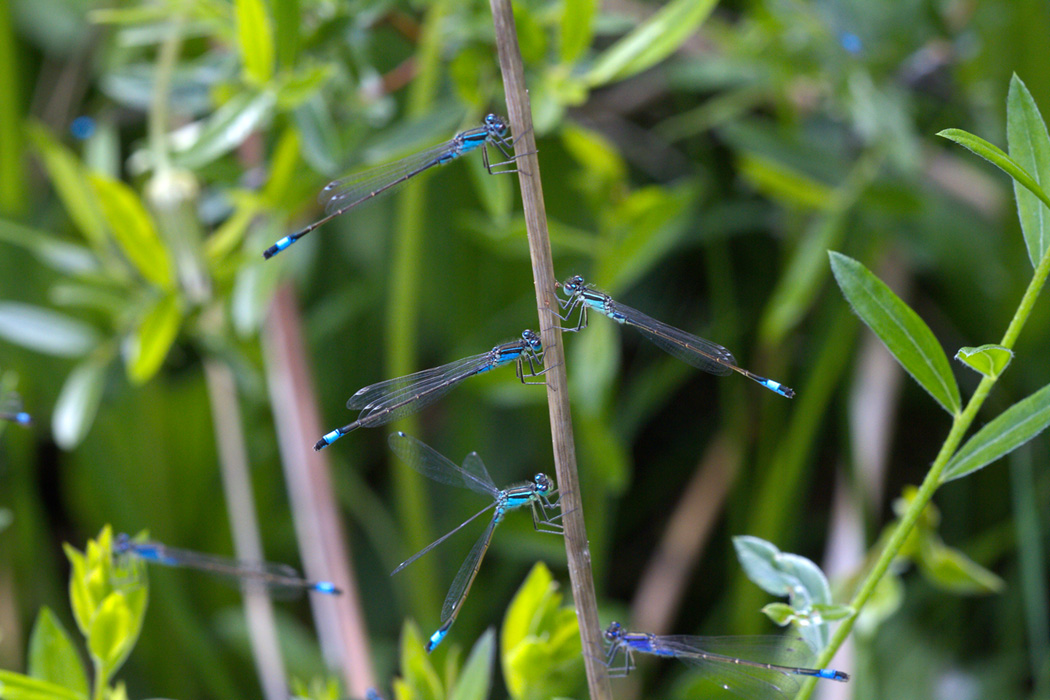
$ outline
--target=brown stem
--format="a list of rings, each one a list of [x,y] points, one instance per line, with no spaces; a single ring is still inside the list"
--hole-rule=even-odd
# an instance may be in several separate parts
[[[350,696],[364,697],[367,689],[375,685],[365,622],[348,542],[341,525],[326,453],[313,451],[312,445],[323,432],[312,382],[308,373],[300,319],[292,287],[286,283],[275,294],[263,335],[267,378],[296,532],[306,574],[310,579],[331,581],[344,592],[339,596],[312,596],[315,623],[326,660],[330,668],[341,668]]]
[[[603,656],[603,647],[576,463],[563,348],[551,311],[558,308],[555,293],[555,280],[530,108],[510,0],[490,0],[494,21],[496,42],[511,126],[517,140],[516,153],[522,154],[517,160],[532,268],[539,312],[540,331],[545,352],[546,380],[555,465],[561,499],[569,573],[580,632],[591,700],[610,700],[611,692],[607,670],[600,660]]]

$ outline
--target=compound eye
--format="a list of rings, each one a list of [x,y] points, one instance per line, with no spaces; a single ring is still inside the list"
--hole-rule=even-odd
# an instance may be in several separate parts
[[[485,118],[485,123],[491,125],[497,123],[498,119],[495,114],[489,113]]]

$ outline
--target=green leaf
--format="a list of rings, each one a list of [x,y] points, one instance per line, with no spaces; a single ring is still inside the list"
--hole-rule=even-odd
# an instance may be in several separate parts
[[[439,676],[425,651],[423,638],[417,626],[407,620],[402,627],[400,662],[400,667],[406,684],[415,691],[415,697],[419,700],[444,700],[444,690]]]
[[[159,299],[155,305],[146,313],[141,322],[127,338],[125,350],[128,376],[133,383],[142,384],[149,380],[160,368],[178,334],[182,318],[177,297],[172,293]]]
[[[75,368],[67,378],[57,399],[52,418],[52,430],[56,443],[64,449],[71,449],[81,442],[93,423],[103,393],[105,374],[107,364],[94,357],[89,357]]]
[[[101,340],[93,328],[74,319],[57,313],[48,309],[15,302],[0,302],[0,337],[20,346],[42,353],[58,357],[80,357],[92,350]]]
[[[963,347],[956,353],[955,358],[967,365],[982,375],[993,378],[998,378],[1012,360],[1014,354],[1012,350],[999,345],[983,345],[979,347]]]
[[[637,27],[598,56],[593,66],[584,79],[592,87],[624,79],[648,69],[674,52],[693,34],[714,8],[716,0],[672,0],[641,25]]]
[[[235,0],[235,15],[237,27],[237,38],[244,67],[246,81],[264,87],[273,76],[275,49],[273,39],[273,33],[266,7],[263,0]]]
[[[28,251],[44,264],[63,274],[70,275],[81,275],[97,273],[101,269],[98,260],[88,248],[56,239],[48,232],[41,229],[33,228],[5,219],[0,218],[0,241],[19,246]]]
[[[299,0],[273,0],[276,39],[277,63],[283,69],[289,69],[295,66],[298,53],[301,27],[300,5]]]
[[[0,697],[4,700],[87,700],[88,695],[82,695],[49,681],[35,679],[10,671],[0,670]]]
[[[88,649],[107,684],[112,674],[124,660],[134,641],[131,637],[133,633],[133,621],[123,593],[114,591],[104,599],[98,608],[89,628],[87,639]]]
[[[53,682],[78,694],[86,697],[90,691],[87,679],[82,662],[68,634],[50,608],[43,606],[39,613],[30,638],[28,657],[28,671],[30,676],[42,680]]]
[[[105,244],[105,228],[103,219],[95,200],[94,194],[88,182],[88,171],[74,154],[51,135],[44,126],[30,122],[26,127],[26,133],[40,155],[50,180],[66,211],[86,240],[100,248]]]
[[[1045,193],[1050,183],[1050,135],[1033,97],[1019,77],[1014,73],[1010,84],[1007,106],[1007,140],[1010,157],[1038,183]],[[1050,247],[1050,210],[1031,192],[1024,188],[1015,179],[1014,188],[1019,218],[1033,267],[1037,266]]]
[[[829,251],[832,271],[844,295],[860,318],[878,336],[901,365],[945,410],[954,415],[958,414],[961,402],[958,389],[947,358],[930,329],[914,311],[858,261],[836,252]]]
[[[296,108],[306,101],[314,97],[336,73],[334,66],[330,64],[303,67],[295,72],[282,77],[276,89],[277,105],[282,110],[291,110]]]
[[[162,289],[171,289],[173,285],[172,264],[167,250],[162,243],[152,219],[136,192],[122,182],[97,174],[91,174],[90,180],[100,204],[109,228],[123,252],[144,278]]]
[[[449,696],[449,700],[484,700],[489,697],[491,687],[493,663],[495,655],[495,634],[490,627],[475,644],[454,685]]]
[[[785,626],[795,619],[795,611],[790,605],[783,603],[778,602],[768,604],[761,609],[761,612],[767,616],[778,626]]]
[[[739,158],[739,167],[741,176],[748,181],[758,190],[769,197],[786,205],[814,211],[834,211],[837,207],[835,190],[824,183],[791,166],[761,154],[743,152]]]
[[[1050,208],[1050,198],[1040,187],[1028,172],[1004,152],[996,146],[979,137],[960,129],[953,128],[940,131],[937,135],[954,141],[1000,168],[1042,201]]]
[[[1005,582],[995,574],[974,562],[959,550],[946,546],[936,541],[929,541],[922,551],[917,561],[920,570],[927,579],[942,589],[957,594],[989,594],[999,592],[1005,587]]]
[[[1035,437],[1050,425],[1050,384],[1026,398],[1016,403],[982,428],[959,449],[949,462],[942,475],[942,483],[960,478],[980,469],[1006,455]]]
[[[63,548],[71,565],[69,587],[71,606],[74,617],[81,632],[86,635],[95,607],[91,590],[88,584],[88,576],[87,563],[83,554],[68,544],[64,544]]]
[[[537,562],[533,567],[518,590],[507,609],[501,629],[501,647],[505,652],[517,646],[531,634],[536,623],[536,615],[546,597],[553,583],[553,575],[543,562]],[[512,685],[508,677],[508,689]]]
[[[260,124],[270,117],[275,103],[275,96],[269,91],[239,93],[220,107],[207,119],[196,138],[190,145],[174,154],[176,165],[193,170],[199,169],[239,146]]]
[[[569,64],[579,58],[590,45],[593,37],[593,24],[597,6],[596,0],[564,0],[560,28],[559,54],[562,63]]]

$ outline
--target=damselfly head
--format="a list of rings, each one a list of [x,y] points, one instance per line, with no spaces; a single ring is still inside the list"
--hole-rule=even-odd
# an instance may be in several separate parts
[[[130,548],[130,537],[125,533],[120,533],[114,540],[112,547],[114,553],[119,554],[125,554]]]
[[[608,642],[615,642],[623,636],[623,630],[621,624],[613,620],[603,634]]]
[[[542,350],[542,343],[540,337],[534,332],[528,329],[525,329],[522,334],[522,338],[531,349],[538,352]]]
[[[499,136],[506,136],[509,131],[509,128],[504,118],[493,113],[491,113],[485,116],[484,122],[489,131]]]
[[[577,292],[585,288],[585,282],[582,276],[578,275],[575,275],[564,282],[561,286],[563,289],[566,296],[570,297]]]
[[[553,482],[545,473],[537,473],[534,477],[534,483],[539,493],[547,493],[553,489]]]

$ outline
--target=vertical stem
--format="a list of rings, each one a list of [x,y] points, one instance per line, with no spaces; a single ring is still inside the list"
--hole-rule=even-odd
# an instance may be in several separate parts
[[[285,284],[275,294],[263,335],[266,372],[296,532],[305,572],[310,579],[332,581],[344,592],[340,597],[313,595],[311,602],[323,653],[330,668],[341,668],[349,695],[362,698],[374,681],[365,621],[348,541],[342,528],[326,452],[314,452],[310,446],[322,430],[315,392],[308,373],[301,324],[292,286]]]
[[[12,3],[8,0],[0,0],[0,212],[11,215],[25,210],[26,204],[26,182],[22,175],[21,99],[19,85],[20,71],[17,54],[19,43],[15,35],[12,17]]]
[[[555,464],[561,499],[569,573],[578,621],[591,700],[609,700],[611,693],[607,670],[601,662],[603,647],[576,463],[563,348],[559,331],[552,322],[552,310],[557,308],[554,273],[529,101],[510,0],[490,0],[495,28],[496,41],[511,126],[517,141],[516,153],[522,154],[517,161],[539,316],[540,330],[545,353],[546,380]]]
[[[241,418],[233,375],[229,367],[213,359],[204,361],[206,382],[210,400],[220,462],[223,485],[237,558],[255,561],[264,561],[253,501]],[[249,637],[264,696],[267,700],[284,700],[289,693],[277,637],[276,623],[270,601],[264,592],[246,589],[243,594]]]

